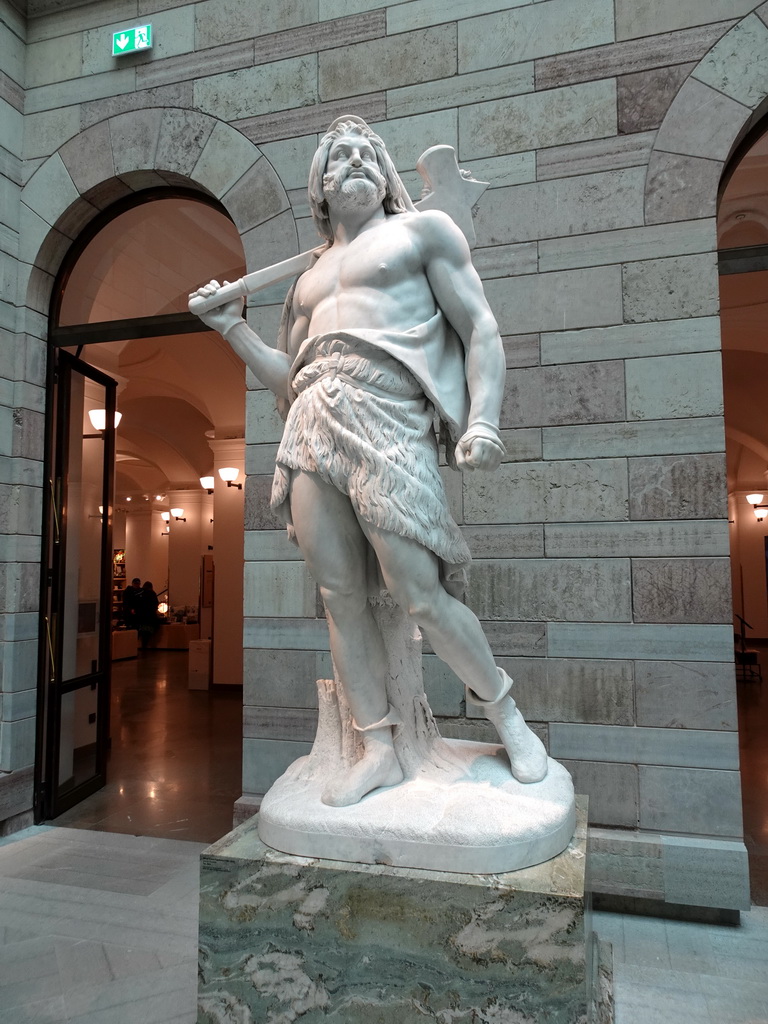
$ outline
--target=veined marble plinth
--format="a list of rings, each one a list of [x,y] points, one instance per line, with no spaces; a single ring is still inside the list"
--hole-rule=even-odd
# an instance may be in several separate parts
[[[580,1024],[593,1020],[609,1022],[606,973],[602,972],[602,1013],[590,1012],[592,977],[596,975],[584,885],[586,853],[586,800],[580,801],[576,834],[564,853],[536,867],[500,874],[466,874],[302,858],[267,849],[260,840],[252,818],[201,855],[199,1024],[256,1024],[264,1021],[345,1024],[408,1024],[426,1019],[446,1024]]]
[[[376,790],[349,807],[328,807],[319,799],[327,779],[305,775],[302,759],[294,763],[273,785],[263,800],[258,818],[259,836],[266,845],[287,853],[360,863],[475,873],[495,873],[528,867],[554,858],[567,847],[576,827],[573,783],[567,770],[550,758],[548,774],[541,782],[524,785],[511,776],[506,752],[498,745],[458,740],[443,740],[445,754],[438,768],[433,765],[396,786]]]

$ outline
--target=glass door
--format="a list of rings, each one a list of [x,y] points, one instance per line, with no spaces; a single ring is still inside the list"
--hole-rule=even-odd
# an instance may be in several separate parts
[[[115,441],[114,421],[116,381],[61,349],[51,349],[52,381],[49,387],[49,429],[44,528],[47,563],[41,603],[41,627],[37,773],[35,803],[36,821],[53,818],[105,785],[108,744],[111,652],[112,518]],[[98,409],[106,412],[104,424],[94,426],[88,413]]]

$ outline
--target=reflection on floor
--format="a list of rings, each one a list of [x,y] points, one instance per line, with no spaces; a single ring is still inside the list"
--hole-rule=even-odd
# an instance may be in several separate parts
[[[762,682],[757,678],[748,676],[738,681],[739,733],[745,842],[749,857],[752,903],[761,906],[768,906],[768,642],[749,640],[748,647],[757,651],[762,671]]]
[[[188,690],[188,656],[186,652],[149,650],[134,659],[113,663],[111,745],[106,787],[55,819],[56,826],[188,840],[210,844],[231,830],[234,801],[241,795],[242,721],[242,688],[217,687],[207,690]]]

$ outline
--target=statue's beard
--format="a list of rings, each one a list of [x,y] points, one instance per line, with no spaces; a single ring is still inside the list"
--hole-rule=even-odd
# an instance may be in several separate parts
[[[365,166],[362,170],[366,176],[351,178],[349,168],[343,168],[335,173],[323,175],[323,190],[325,199],[329,206],[340,212],[357,212],[368,209],[374,209],[381,205],[386,195],[386,180],[378,169],[371,166]]]

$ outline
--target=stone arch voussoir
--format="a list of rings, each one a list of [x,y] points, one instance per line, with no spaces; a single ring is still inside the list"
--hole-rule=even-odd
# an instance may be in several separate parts
[[[654,224],[715,217],[718,186],[725,166],[735,147],[763,110],[768,97],[768,3],[764,3],[729,30],[711,49],[687,78],[668,110],[657,134],[648,167],[645,196],[645,224]]]
[[[218,199],[232,218],[241,235],[249,271],[286,258],[298,252],[297,228],[285,188],[276,172],[255,144],[227,123],[200,112],[182,108],[157,107],[128,111],[98,122],[71,139],[41,164],[20,194],[25,248],[24,259],[29,268],[26,292],[27,308],[46,316],[55,276],[72,241],[97,214],[119,199],[146,188],[183,186]]]

